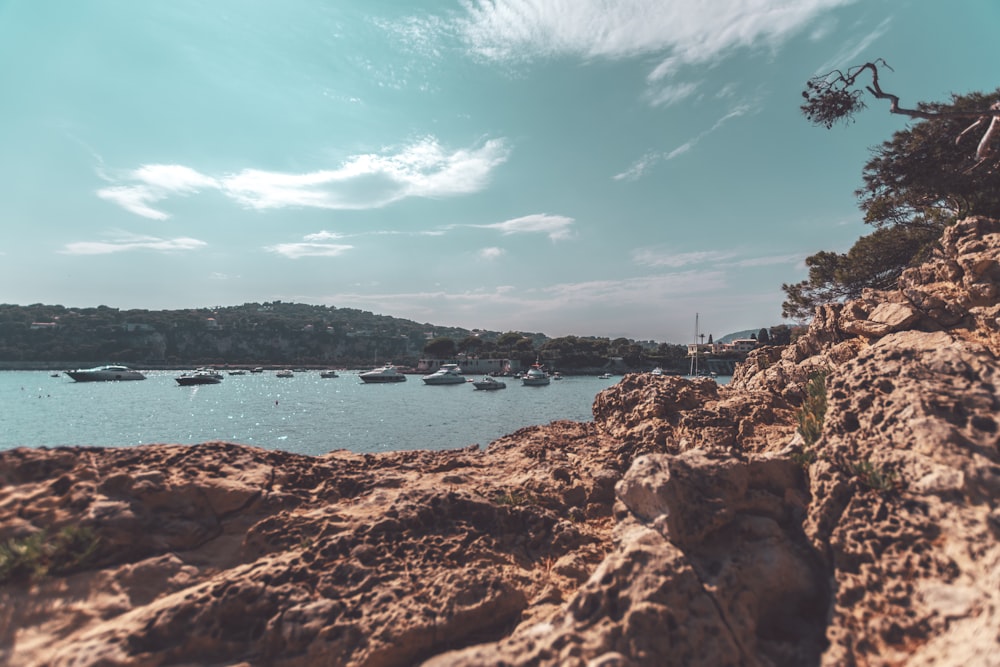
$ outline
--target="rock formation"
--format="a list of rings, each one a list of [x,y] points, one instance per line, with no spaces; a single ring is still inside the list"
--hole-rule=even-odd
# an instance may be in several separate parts
[[[595,398],[593,422],[527,427],[480,449],[362,455],[342,451],[311,457],[226,443],[122,448],[24,448],[0,453],[0,662],[12,665],[427,665],[574,665],[582,667],[707,665],[1000,665],[1000,374],[1000,223],[975,217],[947,230],[936,258],[903,274],[896,289],[821,308],[807,333],[791,345],[755,350],[729,385],[666,376],[630,375]],[[826,398],[817,438],[804,438],[797,428],[804,401],[818,390]]]

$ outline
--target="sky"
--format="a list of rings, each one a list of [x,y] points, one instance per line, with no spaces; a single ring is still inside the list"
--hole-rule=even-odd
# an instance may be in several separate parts
[[[1000,14],[997,0],[337,0],[173,0],[169,2],[0,0],[0,303],[159,309],[199,308],[278,300],[359,309],[443,326],[686,343],[699,331],[714,336],[781,324],[782,285],[806,278],[805,258],[821,250],[844,252],[865,232],[855,194],[869,150],[909,124],[873,99],[852,126],[812,127],[798,112],[805,81],[815,75],[882,57],[892,67],[880,81],[906,105],[1000,87],[993,51]]]

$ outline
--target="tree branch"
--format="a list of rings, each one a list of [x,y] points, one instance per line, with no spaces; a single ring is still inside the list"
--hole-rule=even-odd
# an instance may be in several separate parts
[[[839,70],[811,78],[802,94],[806,101],[800,108],[809,121],[830,128],[837,122],[852,120],[854,114],[864,108],[860,90],[855,89],[859,78],[866,72],[870,73],[871,83],[863,87],[875,98],[890,101],[890,113],[928,120],[947,118],[969,118],[980,122],[989,117],[1000,118],[1000,107],[994,105],[987,110],[971,111],[929,111],[902,107],[898,96],[882,89],[879,78],[879,67],[893,70],[882,58],[848,69],[846,73]]]

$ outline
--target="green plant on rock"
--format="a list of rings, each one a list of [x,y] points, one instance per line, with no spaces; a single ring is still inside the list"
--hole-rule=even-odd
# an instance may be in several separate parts
[[[810,448],[801,452],[796,452],[791,455],[791,460],[804,468],[806,468],[814,462],[817,458],[816,452]]]
[[[43,561],[42,534],[38,533],[19,539],[10,539],[0,544],[0,582],[4,582],[14,579],[33,578],[37,575]]]
[[[74,526],[66,526],[53,535],[43,531],[18,539],[10,539],[0,544],[0,583],[23,578],[35,579],[51,574],[67,574],[87,567],[96,557],[100,540],[90,527]]]
[[[854,463],[850,466],[852,472],[859,477],[862,482],[871,489],[881,493],[886,493],[893,490],[896,485],[897,477],[896,472],[885,468],[874,463],[870,459],[865,461]]]
[[[524,505],[531,501],[531,497],[528,493],[517,490],[496,491],[492,497],[493,502],[499,505],[514,506]]]
[[[826,384],[827,371],[817,371],[811,375],[806,385],[806,397],[798,413],[797,418],[799,426],[798,432],[802,435],[806,448],[811,448],[821,437],[827,407]]]

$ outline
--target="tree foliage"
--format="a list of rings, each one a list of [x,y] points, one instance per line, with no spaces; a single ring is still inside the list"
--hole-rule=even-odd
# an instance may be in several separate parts
[[[453,339],[448,337],[438,337],[427,342],[423,348],[423,352],[430,357],[440,359],[445,359],[454,357],[456,353],[457,345]]]
[[[540,348],[540,353],[547,359],[558,360],[560,365],[582,367],[586,366],[599,367],[608,363],[610,344],[607,338],[582,338],[574,336],[567,336],[546,341]]]
[[[913,118],[932,119],[948,116],[962,118],[980,119],[984,113],[988,115],[993,113],[985,109],[973,110],[954,109],[931,111],[926,109],[901,107],[899,96],[881,89],[879,67],[894,71],[882,58],[849,68],[845,71],[837,70],[810,78],[802,95],[805,101],[799,108],[810,122],[830,129],[835,123],[852,121],[855,114],[866,107],[863,98],[864,90],[877,99],[889,101],[889,113],[905,115]],[[859,80],[869,79],[861,91]]]
[[[849,122],[864,106],[864,93],[889,102],[889,111],[918,120],[872,150],[872,157],[862,169],[863,186],[856,191],[865,222],[876,228],[874,233],[861,237],[846,254],[822,251],[807,258],[808,278],[800,283],[782,285],[788,299],[782,304],[783,316],[807,320],[821,303],[857,298],[864,288],[890,289],[905,268],[925,259],[948,224],[970,215],[1000,217],[1000,188],[996,187],[1000,164],[994,144],[1000,131],[1000,89],[988,94],[953,95],[949,103],[918,103],[915,108],[902,107],[897,96],[882,89],[879,77],[880,68],[892,70],[882,59],[810,79],[805,88],[801,110],[809,122],[829,128],[838,122]],[[979,145],[974,150],[968,137],[979,134]]]
[[[458,343],[457,347],[458,351],[474,356],[476,356],[483,350],[486,345],[486,341],[477,336],[470,335],[466,337]]]
[[[905,268],[926,258],[940,235],[940,230],[930,227],[916,227],[897,226],[878,229],[871,234],[861,237],[848,252],[843,254],[823,250],[807,258],[808,279],[795,284],[785,284],[781,287],[787,295],[782,307],[782,315],[787,318],[802,320],[810,318],[819,304],[859,298],[864,288],[891,289]]]
[[[988,107],[991,99],[1000,98],[999,89],[988,95],[976,93],[952,97],[950,104],[922,103],[918,107],[943,115],[916,123],[911,127],[895,133],[892,138],[873,150],[872,157],[863,169],[863,186],[856,191],[867,223],[879,227],[893,225],[925,226],[942,229],[948,221],[972,215],[1000,216],[1000,189],[996,188],[998,176],[997,163],[981,163],[972,148],[957,140],[968,124],[967,119],[946,114],[947,109],[977,111]]]
[[[769,337],[771,345],[787,345],[791,343],[792,335],[792,328],[788,325],[783,324],[781,325],[774,326],[769,329]]]

